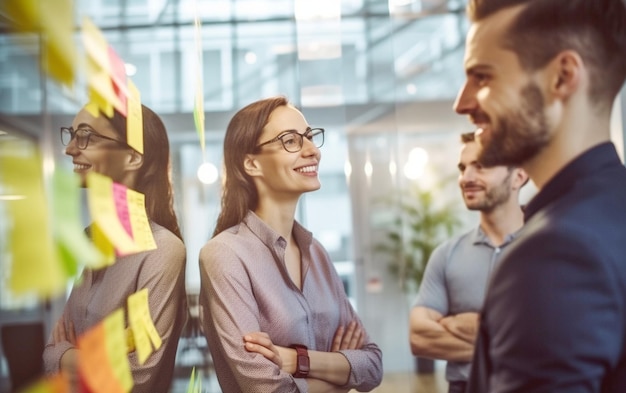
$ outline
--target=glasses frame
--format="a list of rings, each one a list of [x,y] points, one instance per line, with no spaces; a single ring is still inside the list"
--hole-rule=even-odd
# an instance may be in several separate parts
[[[288,130],[283,132],[278,136],[272,139],[262,143],[256,146],[255,150],[259,150],[263,146],[280,140],[282,146],[284,150],[290,153],[296,153],[302,150],[304,143],[304,139],[305,137],[312,142],[312,137],[321,134],[322,138],[321,142],[317,148],[323,147],[324,141],[324,137],[325,129],[317,127],[318,128],[309,128],[302,134],[294,130]],[[300,142],[297,150],[290,150],[287,148],[283,139],[286,135],[296,135],[300,137]],[[316,133],[314,132],[319,131]]]
[[[83,150],[87,148],[89,144],[91,136],[95,136],[103,139],[113,141],[125,146],[126,147],[130,147],[127,143],[116,139],[105,136],[87,128],[79,128],[75,130],[71,127],[60,127],[60,131],[61,141],[64,146],[68,146],[73,140],[77,139],[76,145],[79,150]],[[65,132],[69,132],[70,136],[70,139],[66,144],[63,136]],[[84,136],[78,136],[78,140],[76,135],[80,132],[86,135],[86,140]],[[85,139],[84,147],[78,142]]]

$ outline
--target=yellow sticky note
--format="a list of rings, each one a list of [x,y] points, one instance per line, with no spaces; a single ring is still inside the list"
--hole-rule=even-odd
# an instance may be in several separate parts
[[[96,67],[105,70],[109,74],[110,68],[108,54],[108,44],[104,36],[98,27],[94,24],[90,18],[85,16],[82,22],[82,41],[88,56],[95,62]]]
[[[90,90],[96,92],[99,97],[114,107],[119,109],[123,107],[119,97],[115,92],[113,85],[112,72],[109,55],[109,46],[103,35],[95,24],[87,17],[83,18],[82,33],[83,43],[85,47],[87,56],[86,66],[87,70],[87,79]]]
[[[111,81],[109,75],[104,72],[103,70],[94,68],[94,64],[91,60],[87,59],[86,66],[86,72],[87,76],[89,97],[90,101],[97,105],[99,109],[109,117],[113,117],[114,102],[117,98],[111,85]]]
[[[13,200],[2,201],[7,215],[4,219],[8,222],[9,270],[9,288],[16,294],[35,293],[42,297],[49,297],[61,293],[65,288],[67,277],[65,270],[59,262],[53,239],[43,182],[42,164],[36,146],[23,142],[14,142],[9,141],[0,143],[0,184],[5,192],[14,196]]]
[[[109,241],[107,237],[103,232],[98,226],[98,224],[94,222],[91,226],[91,237],[93,242],[95,246],[99,251],[103,257],[99,262],[88,266],[91,268],[96,269],[105,267],[111,265],[115,262],[115,250],[113,244]]]
[[[99,106],[98,103],[97,103],[93,101],[89,101],[84,107],[92,116],[96,118],[100,116]]]
[[[133,381],[127,357],[126,337],[124,324],[124,316],[123,309],[120,308],[105,318],[104,322],[104,326],[106,334],[106,343],[109,360],[113,368],[114,374],[117,378],[119,382],[126,392],[130,391],[133,385]]]
[[[73,40],[73,35],[74,21],[73,14],[74,6],[72,0],[57,0],[55,1],[40,1],[42,19],[43,35],[43,68],[49,75],[68,87],[72,89],[75,72],[75,66],[76,52],[75,45],[70,44]]]
[[[128,104],[127,129],[127,143],[133,148],[140,153],[143,154],[144,150],[143,143],[143,123],[141,102],[140,93],[130,78],[127,81],[128,95],[127,106]]]
[[[108,240],[114,245],[119,255],[126,255],[132,253],[137,252],[138,248],[131,237],[126,231],[119,221],[113,197],[113,181],[106,176],[92,172],[91,171],[87,176],[88,194],[88,203],[91,216],[94,222],[105,235]]]
[[[112,104],[104,98],[100,96],[97,90],[95,90],[90,87],[88,88],[90,104],[87,109],[93,114],[90,109],[94,109],[96,113],[95,117],[99,117],[99,111],[103,112],[108,118],[112,117],[114,113],[114,109]]]
[[[194,117],[194,121],[201,147],[203,158],[205,154],[205,128],[204,105],[204,98],[202,73],[203,67],[202,63],[203,49],[201,39],[201,22],[196,14],[195,23],[195,40],[197,57],[196,72],[196,89],[194,103],[194,109],[193,113]]]
[[[148,289],[145,288],[128,297],[128,315],[129,323],[133,332],[134,340],[137,352],[139,363],[142,365],[153,351],[152,346],[156,349],[160,348],[162,344],[162,340],[159,335],[155,327],[150,314],[148,299]]]
[[[72,41],[73,27],[73,0],[48,1],[34,0],[4,0],[3,8],[10,26],[15,31],[40,33],[42,45],[42,53],[41,60],[42,69],[59,82],[72,89],[75,72],[75,46],[67,44]]]
[[[193,366],[191,376],[188,384],[187,393],[202,393],[201,376],[199,372],[196,376],[195,370],[195,366],[194,368]]]
[[[131,226],[134,240],[139,249],[143,251],[152,250],[157,248],[153,235],[146,213],[145,204],[145,196],[138,192],[127,188],[127,200]]]
[[[82,263],[89,267],[103,264],[104,257],[89,240],[82,227],[80,216],[80,192],[78,176],[74,173],[57,168],[52,177],[52,205],[53,227],[54,237],[61,252],[68,276],[76,276],[78,265]]]
[[[13,21],[11,27],[17,31],[31,31],[39,29],[41,20],[40,16],[41,14],[39,7],[39,0],[4,0],[4,8],[7,15],[7,21]]]

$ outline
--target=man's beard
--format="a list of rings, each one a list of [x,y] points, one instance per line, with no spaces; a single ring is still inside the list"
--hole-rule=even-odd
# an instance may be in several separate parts
[[[499,184],[485,189],[483,200],[475,201],[469,201],[465,200],[465,203],[468,210],[476,211],[489,212],[493,211],[497,207],[506,203],[509,199],[511,195],[510,185],[511,181],[512,171],[510,169],[507,175]]]
[[[478,137],[478,141],[481,146],[478,159],[484,166],[520,166],[536,155],[549,141],[549,136],[546,117],[544,113],[544,101],[542,93],[537,84],[531,82],[521,90],[522,101],[519,110],[507,115],[498,118],[497,126],[492,121],[492,128],[486,138]]]

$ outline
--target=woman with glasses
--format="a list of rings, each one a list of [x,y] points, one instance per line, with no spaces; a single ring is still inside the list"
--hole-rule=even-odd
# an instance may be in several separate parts
[[[134,383],[133,392],[168,392],[172,379],[178,341],[186,319],[185,268],[186,252],[174,210],[168,137],[162,120],[149,108],[142,105],[144,153],[139,153],[127,144],[126,118],[117,112],[110,118],[101,113],[96,118],[83,108],[74,119],[72,127],[61,127],[61,140],[66,147],[65,153],[72,158],[75,173],[79,175],[84,188],[87,174],[93,172],[108,176],[115,182],[144,194],[147,214],[157,249],[118,257],[112,265],[98,270],[84,269],[81,278],[73,288],[60,318],[54,328],[44,351],[44,362],[47,373],[67,372],[72,383],[77,383],[76,367],[79,351],[76,346],[77,338],[117,309],[123,307],[127,319],[127,297],[147,287],[150,314],[163,345],[148,357],[145,363],[140,366],[135,350],[129,351],[128,358]]]
[[[318,172],[324,135],[324,129],[310,127],[302,114],[282,96],[257,101],[240,110],[229,122],[224,141],[225,179],[221,203],[222,207],[213,236],[200,252],[202,325],[209,344],[219,382],[224,393],[245,392],[346,392],[351,389],[368,392],[382,381],[382,354],[377,345],[372,342],[346,296],[343,285],[325,249],[294,217],[298,200],[303,193],[320,189]]]

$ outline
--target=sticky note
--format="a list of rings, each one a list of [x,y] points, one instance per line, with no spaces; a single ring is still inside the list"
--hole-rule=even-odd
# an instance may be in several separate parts
[[[133,382],[127,355],[126,342],[124,331],[124,310],[120,308],[109,315],[100,323],[90,329],[78,338],[79,358],[79,373],[93,393],[98,393],[125,393],[131,390]]]
[[[158,350],[162,345],[162,341],[155,327],[150,314],[148,299],[148,289],[145,288],[128,297],[127,301],[128,305],[128,315],[129,323],[131,327],[138,358],[139,364],[143,364],[153,351],[153,347]]]
[[[120,105],[115,107],[125,118],[127,115],[127,99],[128,93],[125,68],[124,63],[112,47],[108,44],[108,53],[111,70],[111,80],[112,78],[114,92],[118,98],[117,103]]]
[[[143,154],[144,150],[143,143],[143,122],[141,100],[139,91],[134,84],[131,79],[128,79],[128,99],[127,103],[128,107],[127,118],[127,144],[140,153]]]
[[[15,294],[29,294],[34,293],[42,297],[50,297],[63,292],[68,277],[58,258],[58,254],[54,245],[46,196],[43,180],[42,163],[36,146],[19,141],[14,142],[8,141],[0,144],[0,183],[4,192],[15,196],[10,200],[1,201],[3,210],[8,214],[4,217],[9,224],[8,234],[9,288]]]
[[[126,255],[132,253],[137,252],[138,248],[132,238],[126,231],[120,222],[118,218],[113,191],[113,181],[108,177],[91,171],[87,176],[87,181],[88,203],[91,216],[94,222],[106,237],[115,247],[119,255]]]
[[[87,266],[97,266],[103,263],[104,256],[97,249],[85,234],[80,217],[80,190],[78,177],[75,173],[57,168],[52,174],[52,222],[54,236],[67,276],[76,276],[79,264],[83,264]]]
[[[138,192],[127,188],[127,200],[129,216],[134,242],[143,251],[152,250],[157,248],[149,222],[146,214],[145,203],[145,196]]]

